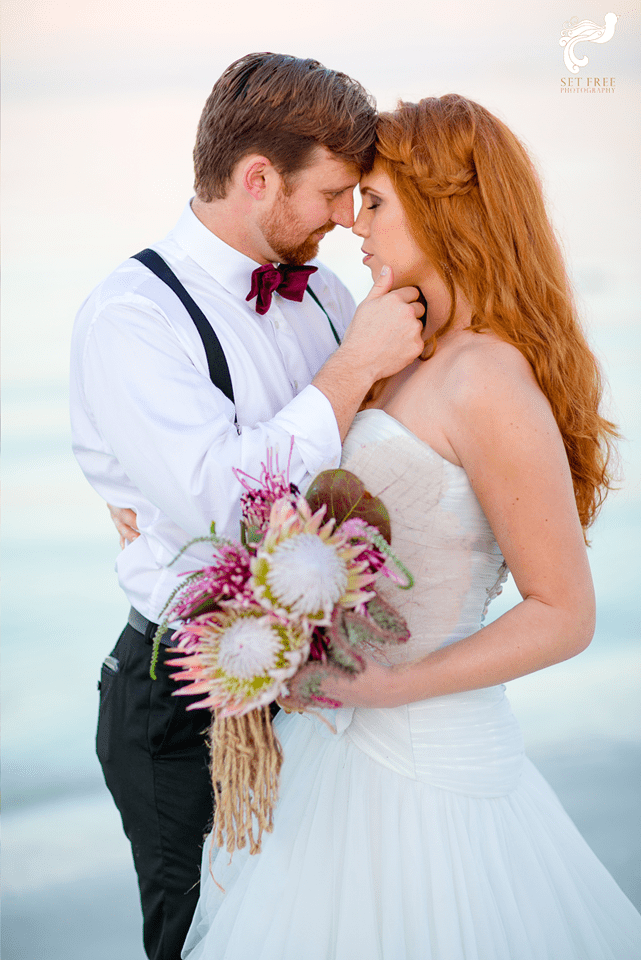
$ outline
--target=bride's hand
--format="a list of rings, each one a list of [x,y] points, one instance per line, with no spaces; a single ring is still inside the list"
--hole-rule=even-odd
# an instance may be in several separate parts
[[[390,707],[399,705],[404,702],[398,683],[403,668],[383,665],[369,658],[365,670],[352,678],[334,676],[323,678],[320,689],[322,697],[346,707]]]
[[[107,506],[112,520],[118,532],[120,539],[120,545],[123,550],[127,544],[132,542],[140,536],[140,532],[137,527],[137,514],[132,510],[128,508],[119,508],[107,503]]]
[[[408,665],[386,665],[368,656],[365,658],[365,668],[358,674],[352,675],[333,664],[310,660],[302,666],[288,683],[289,694],[278,698],[277,703],[288,712],[304,712],[315,708],[360,707],[391,707],[400,705],[408,702],[404,689],[404,680]]]

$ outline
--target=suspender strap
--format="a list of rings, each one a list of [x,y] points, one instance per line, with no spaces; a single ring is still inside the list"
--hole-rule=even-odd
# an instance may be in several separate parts
[[[140,262],[170,287],[180,300],[194,322],[202,341],[206,353],[211,380],[227,397],[231,402],[235,404],[231,378],[227,361],[218,337],[206,317],[163,258],[152,249],[147,248],[131,257]],[[307,291],[326,316],[336,343],[340,346],[340,339],[329,315],[322,304],[308,284]]]
[[[153,250],[148,248],[133,256],[170,287],[180,300],[192,319],[202,340],[207,358],[211,380],[225,395],[234,404],[233,389],[228,364],[219,340],[209,321],[164,260]]]
[[[341,342],[333,323],[329,315],[321,302],[315,294],[309,285],[308,285],[306,289],[309,294],[325,314],[327,318],[332,332],[337,344],[340,346]]]

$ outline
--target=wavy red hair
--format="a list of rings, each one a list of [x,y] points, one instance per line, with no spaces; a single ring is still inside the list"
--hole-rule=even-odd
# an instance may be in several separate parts
[[[611,470],[617,427],[600,414],[603,387],[600,369],[581,329],[561,251],[546,211],[540,180],[525,147],[503,123],[480,105],[454,93],[440,98],[425,98],[417,104],[400,102],[395,112],[381,114],[377,123],[377,162],[393,182],[415,238],[447,286],[453,299],[449,318],[425,349],[424,360],[432,353],[438,338],[453,323],[457,287],[472,306],[471,328],[477,331],[489,330],[518,349],[530,362],[540,387],[550,403],[565,444],[581,523],[588,529],[613,483]]]

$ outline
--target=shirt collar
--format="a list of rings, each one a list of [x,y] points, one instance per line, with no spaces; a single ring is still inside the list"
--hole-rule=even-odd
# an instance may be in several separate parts
[[[251,287],[251,274],[259,264],[226,243],[211,231],[196,217],[191,208],[191,202],[188,202],[179,220],[170,236],[193,260],[231,294],[245,299]]]

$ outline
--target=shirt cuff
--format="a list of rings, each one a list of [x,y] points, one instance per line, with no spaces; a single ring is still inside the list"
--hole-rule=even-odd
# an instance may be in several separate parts
[[[339,429],[333,409],[327,397],[317,388],[310,384],[297,395],[277,417],[280,427],[290,432],[295,438],[295,447],[308,473],[313,477],[322,470],[339,467],[341,457],[341,442]]]

